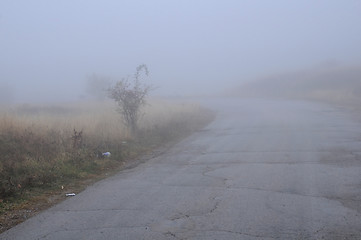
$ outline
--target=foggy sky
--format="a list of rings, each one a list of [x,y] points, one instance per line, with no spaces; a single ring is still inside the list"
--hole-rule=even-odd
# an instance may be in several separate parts
[[[184,95],[202,93],[211,93],[221,89],[239,85],[243,81],[273,73],[310,67],[325,62],[334,62],[346,65],[357,65],[361,63],[361,1],[305,0],[300,1],[278,0],[253,1],[233,0],[216,1],[208,0],[128,0],[106,0],[102,1],[88,0],[66,0],[62,1],[40,0],[29,1],[0,0],[0,92],[12,92],[13,98],[18,101],[38,100],[36,101],[76,99],[84,92],[85,76],[94,73],[117,77],[122,77],[133,73],[137,65],[146,63],[150,71],[149,83],[158,87],[155,94],[172,95]]]

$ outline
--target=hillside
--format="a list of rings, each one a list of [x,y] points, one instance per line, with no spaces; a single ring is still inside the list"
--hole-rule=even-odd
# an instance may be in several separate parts
[[[245,83],[231,93],[234,95],[244,97],[257,97],[284,98],[299,99],[316,100],[339,104],[357,106],[361,106],[361,67],[337,67],[339,68],[314,69],[276,75],[266,77]]]

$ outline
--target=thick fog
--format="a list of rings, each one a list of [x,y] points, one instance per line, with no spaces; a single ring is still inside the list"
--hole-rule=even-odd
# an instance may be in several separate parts
[[[153,94],[171,96],[209,94],[238,85],[245,81],[270,74],[306,68],[329,62],[344,65],[359,65],[361,61],[361,1],[306,0],[302,1],[277,0],[273,1],[233,0],[218,1],[204,0],[151,0],[147,1],[131,0],[127,1],[109,0],[105,1],[77,0],[52,1],[48,0],[26,1],[0,0],[0,100],[13,102],[70,100],[84,97],[86,76],[94,73],[109,76],[116,79],[133,74],[138,64],[147,64],[151,75],[145,80],[158,88]]]

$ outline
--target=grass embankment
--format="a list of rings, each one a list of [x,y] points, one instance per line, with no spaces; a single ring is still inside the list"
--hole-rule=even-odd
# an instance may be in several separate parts
[[[171,103],[159,100],[153,100],[145,109],[145,114],[140,123],[140,130],[138,136],[131,136],[122,123],[120,115],[116,112],[114,104],[110,102],[96,103],[78,103],[59,106],[37,106],[25,105],[2,109],[0,120],[0,232],[25,219],[39,209],[46,208],[54,202],[64,198],[65,193],[79,190],[93,180],[120,169],[128,162],[162,145],[176,140],[209,123],[212,119],[212,113],[195,104]],[[102,152],[111,152],[111,157],[102,157]]]
[[[361,66],[357,67],[338,67],[313,69],[270,76],[257,80],[251,81],[241,86],[232,93],[235,95],[243,97],[262,97],[275,98],[298,99],[312,100],[325,102],[338,105],[361,109]]]

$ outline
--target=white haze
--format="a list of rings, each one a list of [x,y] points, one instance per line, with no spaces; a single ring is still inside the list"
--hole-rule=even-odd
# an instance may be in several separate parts
[[[60,1],[44,0],[28,1],[0,0],[0,100],[11,100],[16,102],[72,100],[84,95],[86,76],[93,73],[116,77],[123,77],[132,73],[139,64],[147,64],[150,71],[149,83],[158,87],[154,94],[168,96],[210,94],[238,85],[247,80],[274,73],[311,67],[324,62],[333,62],[344,65],[359,65],[361,61],[361,1],[306,0],[300,1],[278,0],[250,1],[234,0],[217,1],[207,0],[143,0],[120,1],[116,0],[99,1],[91,0],[66,0]]]

